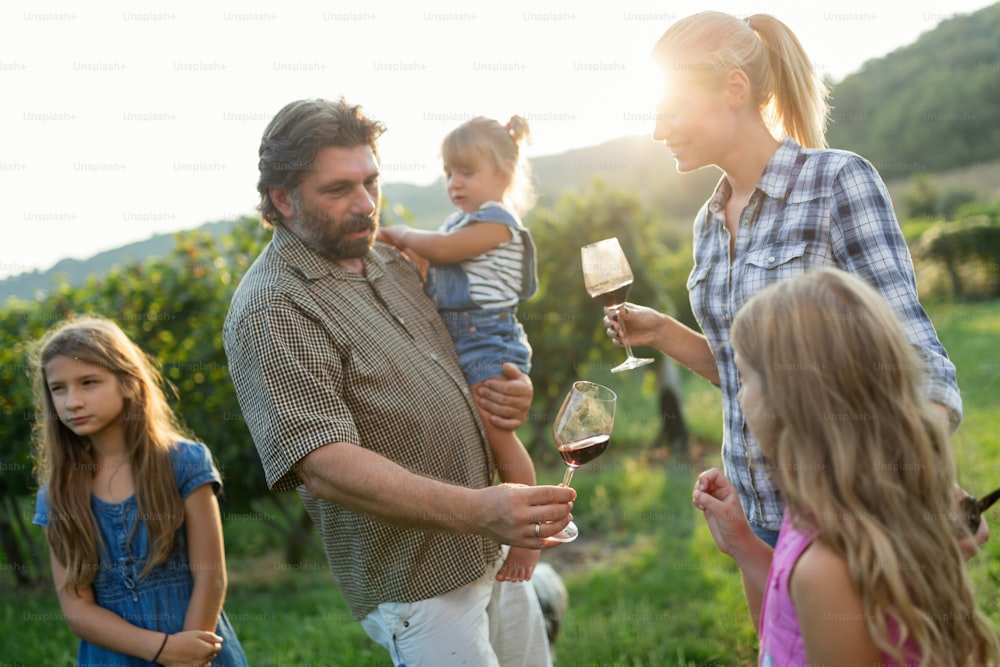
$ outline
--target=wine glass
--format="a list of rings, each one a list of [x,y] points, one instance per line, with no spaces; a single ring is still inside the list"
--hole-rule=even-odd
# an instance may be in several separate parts
[[[583,246],[581,252],[583,274],[586,288],[591,297],[597,299],[607,308],[619,311],[625,302],[633,282],[633,273],[617,238],[613,237],[598,242]],[[619,317],[618,322],[627,356],[626,360],[610,370],[615,373],[636,368],[654,362],[653,358],[638,358],[634,356],[631,347],[625,340],[627,338],[623,318]]]
[[[562,403],[552,428],[552,433],[557,449],[568,466],[560,486],[568,487],[575,469],[593,460],[606,450],[612,432],[617,395],[610,388],[588,381],[576,381]],[[580,535],[577,526],[571,521],[561,532],[549,538],[559,542],[571,542]]]

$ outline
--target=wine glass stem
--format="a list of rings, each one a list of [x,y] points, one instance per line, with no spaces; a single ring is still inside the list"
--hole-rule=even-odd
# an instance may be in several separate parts
[[[575,469],[573,467],[567,466],[561,486],[565,487],[569,487]]]
[[[627,341],[627,333],[623,316],[622,318],[621,313],[624,308],[624,304],[620,304],[616,309],[616,314],[618,314],[618,318],[617,322],[621,335],[621,339],[628,358],[633,358],[634,356],[630,345]]]

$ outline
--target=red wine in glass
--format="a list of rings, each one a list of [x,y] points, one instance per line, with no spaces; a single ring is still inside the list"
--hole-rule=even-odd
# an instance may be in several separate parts
[[[582,466],[603,454],[609,444],[610,436],[606,435],[598,435],[573,443],[563,444],[557,443],[557,450],[568,466],[575,468]]]
[[[576,381],[562,403],[552,428],[553,439],[560,454],[566,463],[566,470],[561,486],[568,486],[576,469],[603,454],[609,443],[614,421],[615,408],[617,395],[607,387],[589,381]],[[575,540],[579,533],[577,526],[571,521],[563,531],[549,538],[554,541],[567,542]]]

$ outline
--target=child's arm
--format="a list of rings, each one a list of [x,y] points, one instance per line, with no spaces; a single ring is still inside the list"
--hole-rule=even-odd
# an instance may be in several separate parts
[[[481,254],[503,243],[512,239],[512,229],[504,223],[479,221],[468,225],[449,233],[414,229],[403,226],[393,226],[379,231],[389,238],[389,242],[404,250],[409,249],[437,264],[448,264],[462,261]]]
[[[740,503],[737,492],[728,478],[718,469],[713,468],[699,474],[692,498],[694,506],[702,511],[718,548],[732,558],[740,569],[749,613],[759,634],[760,615],[773,553],[773,549],[753,533]]]
[[[184,622],[184,630],[216,630],[227,589],[227,574],[220,512],[218,502],[211,484],[206,483],[190,493],[184,501],[185,517],[184,525],[187,537],[188,558],[194,585]]]
[[[62,563],[52,554],[50,558],[53,577],[61,609],[71,631],[79,637],[93,644],[124,654],[150,661],[164,647],[157,660],[163,663],[171,661],[204,663],[215,653],[214,644],[223,640],[213,632],[179,633],[170,636],[164,646],[165,633],[141,628],[132,624],[113,612],[97,604],[92,587],[75,590],[63,587],[67,572]]]
[[[868,631],[861,597],[851,581],[846,561],[821,542],[816,541],[799,557],[789,582],[789,593],[795,607],[809,664],[837,666],[876,665],[881,664],[879,652]]]

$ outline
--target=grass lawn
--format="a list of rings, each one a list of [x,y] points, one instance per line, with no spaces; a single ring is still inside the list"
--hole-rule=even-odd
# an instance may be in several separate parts
[[[717,462],[720,433],[718,391],[696,378],[685,375],[685,412],[695,442],[691,458],[672,458],[668,451],[644,447],[656,433],[656,425],[628,415],[652,414],[652,406],[641,398],[642,373],[588,378],[611,385],[620,395],[619,417],[612,447],[602,458],[577,472],[573,484],[580,495],[574,512],[583,535],[576,542],[544,553],[543,558],[559,568],[570,592],[570,610],[558,644],[558,666],[723,666],[756,664],[756,638],[745,609],[738,573],[727,557],[718,553],[700,515],[690,506],[690,491],[697,472]],[[280,551],[259,523],[243,521],[225,524],[231,583],[226,608],[253,666],[306,665],[389,666],[388,654],[370,642],[350,616],[321,558],[291,568],[280,561]],[[1000,335],[1000,302],[929,307],[943,342],[958,366],[965,404],[965,420],[953,440],[962,484],[979,496],[1000,485],[1000,415],[994,393],[1000,388],[1000,355],[995,348]],[[15,592],[8,572],[0,572],[0,664],[73,665],[75,641],[64,623],[50,586]],[[1000,626],[1000,539],[996,536],[969,565],[979,601],[996,628]],[[555,483],[561,478],[561,463],[553,451],[539,456],[539,480]],[[991,513],[995,536],[1000,521]]]

